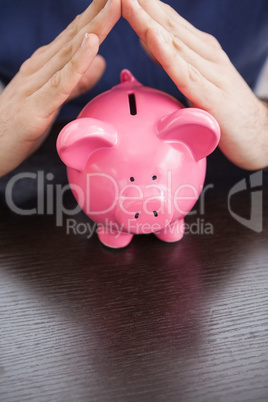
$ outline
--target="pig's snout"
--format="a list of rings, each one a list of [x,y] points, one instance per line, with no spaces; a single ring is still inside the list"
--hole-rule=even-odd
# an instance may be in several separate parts
[[[149,233],[159,231],[168,225],[171,221],[173,215],[172,210],[171,197],[168,191],[162,188],[156,191],[153,189],[148,188],[148,189],[140,187],[137,195],[130,192],[119,198],[116,210],[116,219],[123,231],[129,232],[135,234]]]

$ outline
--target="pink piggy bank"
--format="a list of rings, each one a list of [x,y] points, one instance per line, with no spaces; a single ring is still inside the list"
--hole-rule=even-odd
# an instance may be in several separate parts
[[[98,224],[98,235],[101,242],[107,246],[117,248],[128,246],[134,234],[154,233],[159,239],[168,242],[175,242],[182,238],[184,231],[184,216],[191,210],[202,190],[206,169],[206,158],[217,146],[220,136],[219,126],[215,119],[205,111],[194,108],[184,108],[176,99],[161,91],[146,87],[139,83],[128,70],[122,70],[121,75],[121,83],[110,90],[98,96],[88,103],[76,119],[65,126],[60,133],[57,142],[57,149],[60,157],[67,166],[68,179],[73,193],[84,212]]]

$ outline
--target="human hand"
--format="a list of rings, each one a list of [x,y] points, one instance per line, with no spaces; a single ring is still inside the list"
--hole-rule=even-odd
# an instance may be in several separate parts
[[[189,99],[194,106],[205,110],[215,117],[221,128],[221,140],[219,145],[224,154],[235,164],[245,169],[259,169],[268,166],[268,108],[266,104],[258,99],[234,67],[216,39],[212,36],[197,29],[184,19],[169,6],[158,0],[122,0],[122,14],[139,36],[144,46],[149,52],[162,66],[181,92]]]
[[[94,0],[86,10],[80,15],[51,43],[38,49],[29,59],[24,62],[17,74],[0,96],[0,177],[17,166],[39,146],[49,129],[64,102],[90,89],[100,78],[105,68],[105,60],[97,54],[100,45],[117,21],[121,15],[121,0],[109,0],[106,5],[106,0]]]

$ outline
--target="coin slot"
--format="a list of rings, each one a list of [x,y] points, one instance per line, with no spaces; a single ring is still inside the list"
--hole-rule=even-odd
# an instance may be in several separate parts
[[[136,103],[135,94],[134,95],[133,93],[128,95],[129,103],[130,114],[132,115],[136,115],[137,113]]]

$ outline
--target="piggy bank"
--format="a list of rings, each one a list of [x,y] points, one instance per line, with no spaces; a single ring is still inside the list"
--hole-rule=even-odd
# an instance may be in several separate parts
[[[175,242],[182,238],[184,231],[184,217],[191,209],[201,193],[206,171],[206,158],[217,146],[220,136],[220,130],[217,121],[205,111],[195,108],[184,108],[176,99],[161,91],[143,86],[128,70],[122,70],[121,75],[121,83],[90,101],[75,120],[66,125],[61,131],[57,140],[57,150],[60,157],[67,167],[68,179],[75,198],[84,211],[98,226],[98,236],[101,242],[107,246],[115,248],[125,247],[129,244],[134,234],[142,234],[153,233],[160,239],[167,242]]]

